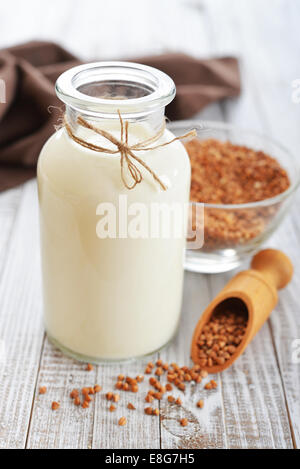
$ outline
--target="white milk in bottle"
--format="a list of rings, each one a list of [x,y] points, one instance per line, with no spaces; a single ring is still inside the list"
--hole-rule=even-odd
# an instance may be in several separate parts
[[[124,62],[101,62],[76,67],[61,75],[56,84],[57,95],[66,104],[65,125],[48,140],[42,150],[38,164],[38,175],[45,326],[49,337],[64,352],[79,359],[96,363],[108,360],[120,360],[144,356],[160,349],[172,339],[177,329],[181,308],[186,218],[184,208],[176,220],[176,234],[172,229],[175,213],[188,203],[190,186],[190,164],[185,148],[179,140],[161,147],[175,137],[164,128],[164,107],[175,97],[174,83],[167,75],[153,68]],[[132,149],[131,153],[145,163],[146,168],[111,140],[126,142],[127,127],[127,147]]]

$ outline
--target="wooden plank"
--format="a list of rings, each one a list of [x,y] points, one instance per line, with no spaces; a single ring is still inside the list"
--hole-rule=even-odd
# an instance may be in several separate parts
[[[262,332],[260,338],[256,338],[255,342],[250,351],[246,353],[242,359],[243,366],[235,366],[222,374],[221,382],[224,412],[224,423],[226,430],[226,441],[229,447],[234,448],[277,447],[292,447],[291,442],[288,419],[286,411],[285,402],[273,348],[272,339],[267,325]],[[234,273],[208,277],[211,291],[211,299]],[[242,114],[246,115],[245,108],[249,109],[248,103],[253,101],[251,97],[251,86],[244,91],[246,97],[240,105]],[[278,388],[273,390],[269,376],[273,376]],[[268,390],[270,397],[263,400],[264,390]],[[212,115],[214,119],[221,120],[223,115],[219,111],[219,116]],[[256,111],[255,121],[259,123],[259,113]],[[262,356],[267,356],[267,363],[261,360]],[[254,385],[248,376],[253,376]],[[231,103],[234,108],[237,103]],[[252,116],[251,111],[247,116]]]
[[[4,192],[0,194],[0,228],[1,226],[0,235],[0,279],[1,277],[1,271],[5,264],[5,260],[7,253],[7,249],[9,242],[10,235],[13,227],[14,222],[17,209],[20,202],[22,192],[22,188],[19,187],[14,189]]]
[[[285,399],[285,393],[283,388],[271,334],[269,327],[265,325],[243,356],[233,367],[222,374],[222,381],[225,415],[228,443],[230,448],[264,448],[293,447]],[[221,54],[234,53],[242,57],[241,66],[243,89],[243,94],[238,102],[224,102],[224,110],[227,121],[252,128],[269,130],[269,124],[262,107],[260,90],[257,84],[257,73],[260,73],[259,78],[260,85],[265,82],[264,70],[255,68],[254,63],[249,61],[249,49],[241,39],[241,36],[245,42],[249,39],[257,40],[257,32],[245,31],[243,19],[248,18],[250,23],[254,22],[255,12],[263,5],[251,5],[247,10],[244,2],[241,9],[241,2],[233,2],[231,9],[225,10],[223,3],[214,1],[209,4],[211,17],[214,28],[217,32],[215,43],[216,51]],[[230,275],[211,277],[212,292],[217,293]],[[270,53],[267,48],[263,49],[263,40],[260,47],[261,53]],[[252,43],[252,52],[257,50]]]
[[[159,448],[159,419],[144,415],[144,408],[147,404],[143,401],[149,387],[147,379],[139,385],[140,390],[137,394],[117,391],[114,388],[118,374],[134,377],[144,372],[145,364],[139,361],[122,365],[106,365],[94,367],[93,372],[87,372],[84,364],[75,361],[66,357],[46,340],[41,362],[35,395],[27,447],[32,448],[136,448]],[[102,392],[94,396],[94,400],[88,409],[74,406],[69,396],[70,391],[75,388],[89,387],[99,383],[102,387]],[[122,396],[115,412],[111,413],[108,409],[111,403],[105,399],[105,394],[110,391],[117,392]],[[118,419],[125,415],[128,421],[125,427],[118,426]],[[54,413],[51,409],[52,401],[60,402],[60,409]],[[47,386],[47,395],[38,395],[39,386]],[[136,406],[136,411],[131,411],[126,408],[129,401]],[[157,354],[150,358],[155,361],[157,358]]]
[[[101,448],[112,449],[137,449],[142,448],[154,449],[160,447],[160,422],[159,417],[153,416],[149,416],[144,413],[144,408],[150,405],[145,402],[146,393],[150,388],[148,381],[150,375],[145,375],[144,382],[139,384],[139,392],[137,393],[118,391],[114,389],[118,374],[122,374],[134,378],[140,374],[144,374],[145,361],[137,361],[121,365],[98,366],[98,381],[103,386],[104,394],[109,391],[120,393],[120,400],[114,413],[108,410],[111,403],[107,401],[103,395],[95,410],[94,428],[93,437],[93,448],[97,449]],[[122,427],[118,425],[118,420],[124,416],[127,418],[127,424]],[[127,406],[129,402],[135,406],[137,410],[128,410]],[[147,361],[157,361],[158,355],[156,354],[151,357]]]
[[[86,371],[86,365],[66,357],[50,343],[46,337],[43,350],[39,373],[35,392],[34,401],[27,443],[27,448],[34,449],[86,449],[91,448],[92,442],[94,411],[101,397],[98,393],[88,409],[75,406],[70,397],[70,392],[75,388],[80,390],[84,387],[90,387],[96,385],[96,369],[90,372]],[[60,407],[56,412],[51,409],[52,401],[60,402]],[[39,386],[46,386],[47,394],[39,395]]]
[[[286,220],[285,225],[273,236],[271,246],[283,249],[290,257],[294,263],[294,276],[289,287],[280,292],[279,302],[272,315],[270,321],[270,328],[272,336],[276,349],[276,355],[281,372],[287,403],[292,430],[292,435],[295,447],[300,448],[300,399],[299,395],[300,381],[299,342],[300,335],[299,300],[298,302],[299,295],[300,275],[298,266],[298,262],[300,246],[300,240],[299,236],[300,230],[299,208],[297,203]]]
[[[261,44],[267,44],[269,74],[266,81],[266,86],[258,86],[260,80],[257,76],[257,92],[259,101],[266,120],[269,133],[293,150],[296,156],[299,151],[299,132],[300,106],[295,104],[291,98],[292,90],[291,81],[299,76],[299,67],[297,62],[294,58],[295,40],[294,30],[290,26],[296,13],[296,2],[290,2],[276,1],[277,9],[276,21],[273,31],[270,30],[271,23],[267,23],[267,31],[260,18],[258,23],[253,22],[251,27],[255,28],[251,37],[247,36],[247,29],[248,19],[243,22],[242,26],[245,32],[245,37],[249,38],[247,46],[247,55],[253,67],[255,60],[251,38],[255,36]],[[300,447],[300,402],[294,389],[299,389],[300,377],[299,364],[292,363],[293,341],[299,337],[300,321],[298,312],[297,291],[297,285],[299,285],[299,277],[296,268],[295,277],[289,287],[280,293],[280,302],[270,320],[270,325],[275,347],[290,418],[292,435],[295,446]],[[288,219],[286,219],[280,231],[273,236],[272,245],[282,249],[289,254],[293,260],[297,260],[299,249],[299,211],[296,206]],[[299,191],[297,197],[297,204],[300,199]],[[298,15],[300,7],[298,3]],[[290,8],[285,7],[289,4]]]
[[[174,390],[171,394],[182,399],[183,404],[180,408],[175,404],[169,404],[165,398],[160,403],[161,417],[161,448],[185,448],[190,449],[199,448],[227,448],[227,438],[224,417],[224,410],[220,377],[211,375],[210,379],[214,378],[219,384],[218,389],[211,391],[204,390],[204,385],[208,378],[199,385],[188,385],[184,393]],[[181,366],[186,365],[192,365],[190,357],[190,343],[194,328],[202,312],[213,298],[209,286],[209,276],[186,271],[185,276],[182,314],[177,338],[169,347],[160,354],[161,358],[168,363],[175,362]],[[205,35],[205,44],[200,37],[195,37],[189,46],[189,52],[197,56],[213,55],[211,31],[205,3],[187,2],[188,13],[198,25],[198,31]],[[199,120],[223,120],[223,113],[219,103],[213,103],[194,117]],[[196,402],[203,397],[206,406],[202,409],[196,408]],[[179,422],[180,418],[186,418],[190,421],[187,427],[181,427]]]
[[[221,377],[228,447],[230,448],[289,448],[293,447],[281,378],[278,367],[271,334],[268,324],[265,324],[244,353],[231,368],[223,372]],[[211,290],[216,294],[231,277],[232,273],[224,275],[211,276]]]
[[[270,326],[273,339],[276,349],[276,355],[281,373],[291,424],[293,440],[296,447],[300,448],[300,403],[297,391],[300,384],[300,370],[299,363],[294,363],[292,359],[294,341],[299,338],[300,324],[299,311],[297,295],[299,286],[298,257],[300,240],[299,229],[299,207],[300,195],[298,191],[293,209],[284,222],[282,227],[276,232],[271,241],[273,246],[284,250],[291,258],[295,264],[294,278],[288,288],[280,292],[280,301],[270,320]],[[296,5],[293,3],[293,10],[287,9],[289,14],[286,18],[285,31],[280,33],[286,38],[285,47],[286,57],[284,68],[276,52],[278,43],[270,43],[270,53],[276,62],[277,68],[277,80],[270,83],[260,95],[261,103],[268,121],[271,134],[294,152],[296,160],[300,149],[299,134],[300,106],[292,101],[292,80],[298,77],[300,72],[297,61],[293,60],[293,53],[295,49],[295,38],[293,34],[293,30],[289,27],[296,12]],[[298,15],[300,9],[298,3]]]
[[[20,206],[18,210],[9,245],[0,285],[0,329],[6,357],[0,368],[0,379],[2,384],[0,388],[0,420],[1,424],[0,435],[0,448],[23,448],[25,443],[37,373],[43,337],[43,330],[41,316],[39,259],[38,240],[36,186],[34,182],[30,182],[25,185]]]
[[[262,447],[291,446],[291,441],[285,403],[276,361],[273,355],[274,351],[270,334],[266,326],[266,331],[260,340],[255,339],[259,345],[254,347],[255,356],[254,361],[251,353],[249,359],[243,359],[251,370],[251,374],[256,377],[256,385],[251,384],[251,392],[248,381],[242,380],[240,376],[247,376],[248,370],[242,371],[238,369],[238,374],[234,369],[226,371],[225,376],[221,381],[224,400],[224,417],[228,443],[229,447]],[[275,381],[279,388],[279,392],[273,392],[272,387],[268,390],[272,392],[270,398],[266,400],[267,406],[262,398],[264,389],[270,388],[269,371],[276,377]],[[264,345],[265,339],[267,334],[268,354],[272,359],[261,369],[256,370],[254,365],[260,362],[260,352],[266,352]],[[217,276],[221,282],[218,286],[214,280],[210,281],[212,296],[226,283],[225,279],[230,277],[230,275]],[[248,92],[244,101],[248,104],[253,102],[253,90],[250,86],[246,91]],[[245,103],[241,108],[243,114],[249,116],[245,112]],[[263,383],[258,381],[258,377],[263,377]],[[277,409],[279,403],[279,410],[274,415],[273,411]],[[278,420],[282,421],[282,425],[277,425]],[[260,118],[256,111],[256,120]],[[238,426],[241,432],[235,432]],[[232,393],[233,389],[237,391]]]
[[[191,2],[176,2],[169,0],[160,1],[144,0],[142,8],[140,0],[130,0],[130,6],[121,0],[114,0],[104,3],[97,0],[86,0],[84,6],[80,1],[68,0],[54,0],[50,3],[42,5],[38,0],[29,0],[25,3],[17,0],[12,0],[10,4],[0,5],[0,23],[2,35],[0,42],[1,47],[36,38],[57,41],[72,52],[85,60],[111,60],[177,51],[193,54],[207,54],[209,40],[203,27],[201,16],[201,8],[196,4],[196,11]],[[174,34],[174,31],[181,31],[181,34]],[[114,23],[112,28],[112,18],[114,18]],[[17,17],[14,11],[18,11]]]
[[[225,429],[221,387],[219,377],[213,376],[219,383],[218,389],[211,391],[203,390],[204,385],[208,378],[198,385],[187,385],[185,393],[175,390],[170,393],[176,397],[181,397],[183,403],[181,407],[167,402],[165,397],[161,402],[161,434],[162,448],[184,448],[188,449],[199,448],[223,448],[227,446]],[[186,271],[182,315],[179,327],[179,334],[169,347],[160,354],[161,358],[168,363],[175,362],[180,366],[190,366],[190,343],[194,328],[201,314],[212,298],[208,283],[208,276],[198,274]],[[179,422],[180,418],[186,418],[190,421],[187,427],[181,427]],[[205,408],[197,409],[196,404],[199,399],[205,399]]]

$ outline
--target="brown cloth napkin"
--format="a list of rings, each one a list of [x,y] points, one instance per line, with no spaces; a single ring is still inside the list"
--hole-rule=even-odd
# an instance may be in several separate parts
[[[49,105],[58,106],[62,104],[55,95],[54,84],[57,78],[63,71],[81,63],[77,58],[54,43],[35,41],[0,51],[0,79],[4,80],[6,91],[6,103],[0,102],[0,191],[13,187],[35,176],[35,169],[39,153],[44,143],[54,131],[54,126],[57,122],[58,112],[49,113]],[[237,96],[240,91],[240,80],[237,60],[229,57],[206,60],[200,60],[181,54],[168,54],[164,55],[141,58],[134,60],[160,69],[172,77],[177,87],[177,94],[175,99],[167,108],[167,115],[171,120],[188,118],[213,101],[223,98]]]

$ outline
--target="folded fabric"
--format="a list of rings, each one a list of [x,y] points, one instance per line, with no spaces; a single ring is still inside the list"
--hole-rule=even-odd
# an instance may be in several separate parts
[[[5,102],[1,102],[0,94],[0,191],[13,187],[34,177],[39,153],[44,143],[53,132],[58,119],[58,110],[49,112],[49,106],[62,106],[54,91],[54,84],[58,76],[64,71],[82,62],[61,47],[53,43],[36,41],[17,46],[0,50],[0,78],[5,85]],[[208,104],[219,99],[237,96],[240,91],[240,79],[237,60],[231,57],[200,60],[181,54],[168,54],[157,56],[139,58],[131,61],[138,62],[158,68],[172,77],[176,85],[177,93],[175,100],[167,107],[166,114],[171,120],[189,118]]]

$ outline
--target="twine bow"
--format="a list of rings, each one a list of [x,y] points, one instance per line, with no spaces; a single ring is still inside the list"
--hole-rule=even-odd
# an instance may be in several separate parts
[[[76,122],[81,126],[92,131],[106,139],[116,146],[116,150],[102,147],[89,142],[75,135],[72,130],[67,120],[66,115],[64,115],[64,125],[69,136],[77,143],[88,149],[99,152],[103,152],[109,154],[115,154],[120,153],[121,177],[126,188],[130,190],[140,183],[143,179],[141,170],[137,166],[136,162],[146,169],[152,176],[156,182],[160,185],[163,190],[167,190],[166,186],[152,169],[132,151],[147,151],[152,150],[166,146],[178,140],[193,136],[196,136],[196,131],[193,130],[181,136],[175,137],[171,140],[167,142],[153,146],[149,146],[160,138],[163,134],[165,130],[165,123],[155,135],[143,141],[133,145],[129,145],[128,140],[128,132],[129,122],[125,120],[125,125],[119,110],[118,112],[121,128],[120,141],[110,133],[91,124],[81,117],[79,116]],[[133,181],[130,185],[126,180],[124,170],[125,164],[132,178]]]

